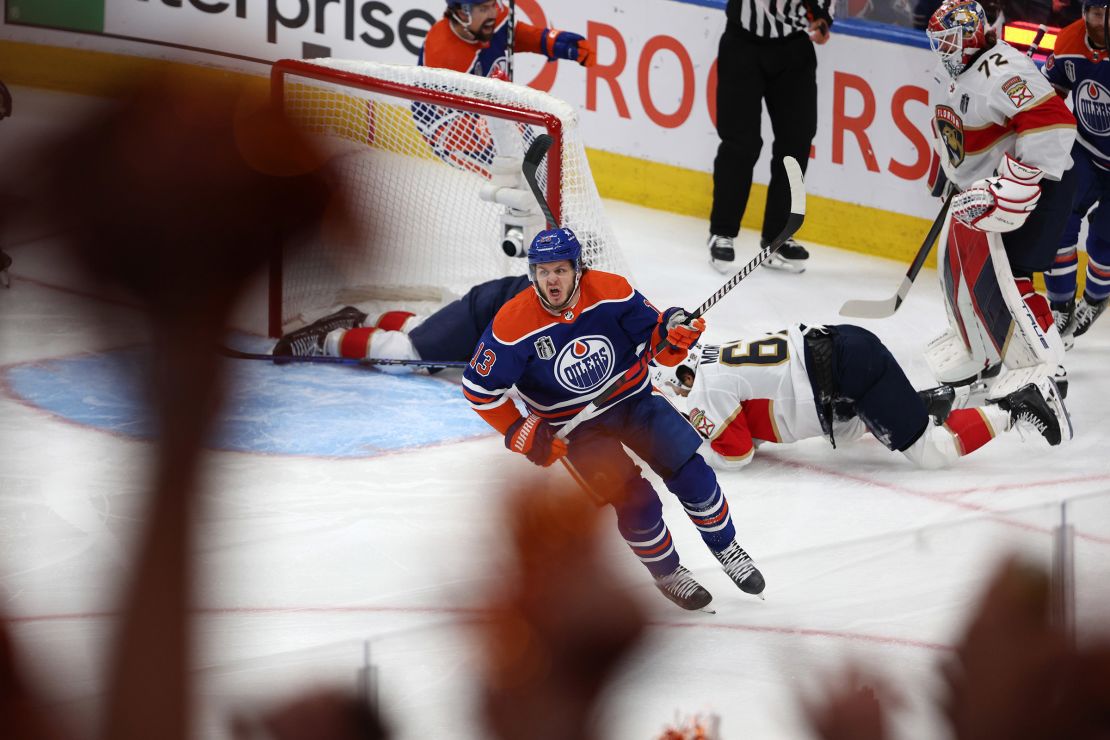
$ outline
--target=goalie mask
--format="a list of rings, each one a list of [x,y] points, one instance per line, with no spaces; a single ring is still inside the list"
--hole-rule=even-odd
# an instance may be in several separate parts
[[[972,0],[951,0],[942,4],[934,13],[928,23],[926,31],[932,50],[939,55],[943,64],[951,77],[955,78],[965,70],[975,56],[987,47],[987,19],[985,11],[979,3]]]

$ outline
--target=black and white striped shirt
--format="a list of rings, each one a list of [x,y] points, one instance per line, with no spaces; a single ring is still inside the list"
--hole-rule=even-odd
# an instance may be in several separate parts
[[[726,14],[729,21],[758,36],[765,38],[783,38],[794,33],[807,31],[810,23],[809,14],[815,19],[824,19],[831,25],[834,0],[728,0]]]

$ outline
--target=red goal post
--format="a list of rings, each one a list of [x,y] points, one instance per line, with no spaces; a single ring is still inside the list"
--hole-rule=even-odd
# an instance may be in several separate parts
[[[331,156],[357,223],[356,238],[342,243],[316,235],[291,259],[286,254],[272,262],[269,283],[268,331],[273,337],[335,306],[371,299],[410,298],[445,302],[480,281],[525,272],[526,261],[502,251],[507,206],[486,196],[507,183],[504,162],[521,153],[538,133],[547,133],[555,140],[538,175],[554,217],[580,235],[586,265],[628,274],[597,194],[578,129],[577,113],[569,104],[542,92],[507,82],[438,69],[347,60],[278,60],[271,72],[271,96],[295,124],[311,134]]]

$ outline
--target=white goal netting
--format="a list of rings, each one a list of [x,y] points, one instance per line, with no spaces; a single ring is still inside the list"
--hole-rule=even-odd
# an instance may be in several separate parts
[[[595,268],[629,274],[606,217],[589,168],[573,107],[545,93],[507,82],[438,69],[323,58],[309,62],[282,60],[273,67],[274,90],[292,121],[315,136],[332,156],[358,227],[349,236],[320,238],[278,264],[271,278],[270,334],[285,330],[339,304],[391,299],[445,302],[483,281],[526,271],[521,248],[544,223],[536,202],[520,174],[520,157],[539,133],[548,133],[555,141],[537,174],[554,216],[576,232],[584,247],[585,263]],[[515,245],[520,256],[507,256]]]

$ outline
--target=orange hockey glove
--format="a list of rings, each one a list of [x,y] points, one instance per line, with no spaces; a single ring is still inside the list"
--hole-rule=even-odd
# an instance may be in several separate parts
[[[705,321],[700,317],[689,322],[687,312],[680,308],[668,308],[661,316],[659,325],[653,338],[653,345],[658,345],[658,340],[657,336],[665,326],[667,347],[655,356],[655,363],[673,367],[684,359],[689,348],[696,344],[706,327]]]
[[[513,423],[505,434],[505,445],[511,451],[526,455],[531,462],[542,467],[547,467],[567,454],[567,442],[555,436],[556,430],[534,413],[525,418],[522,418]]]

